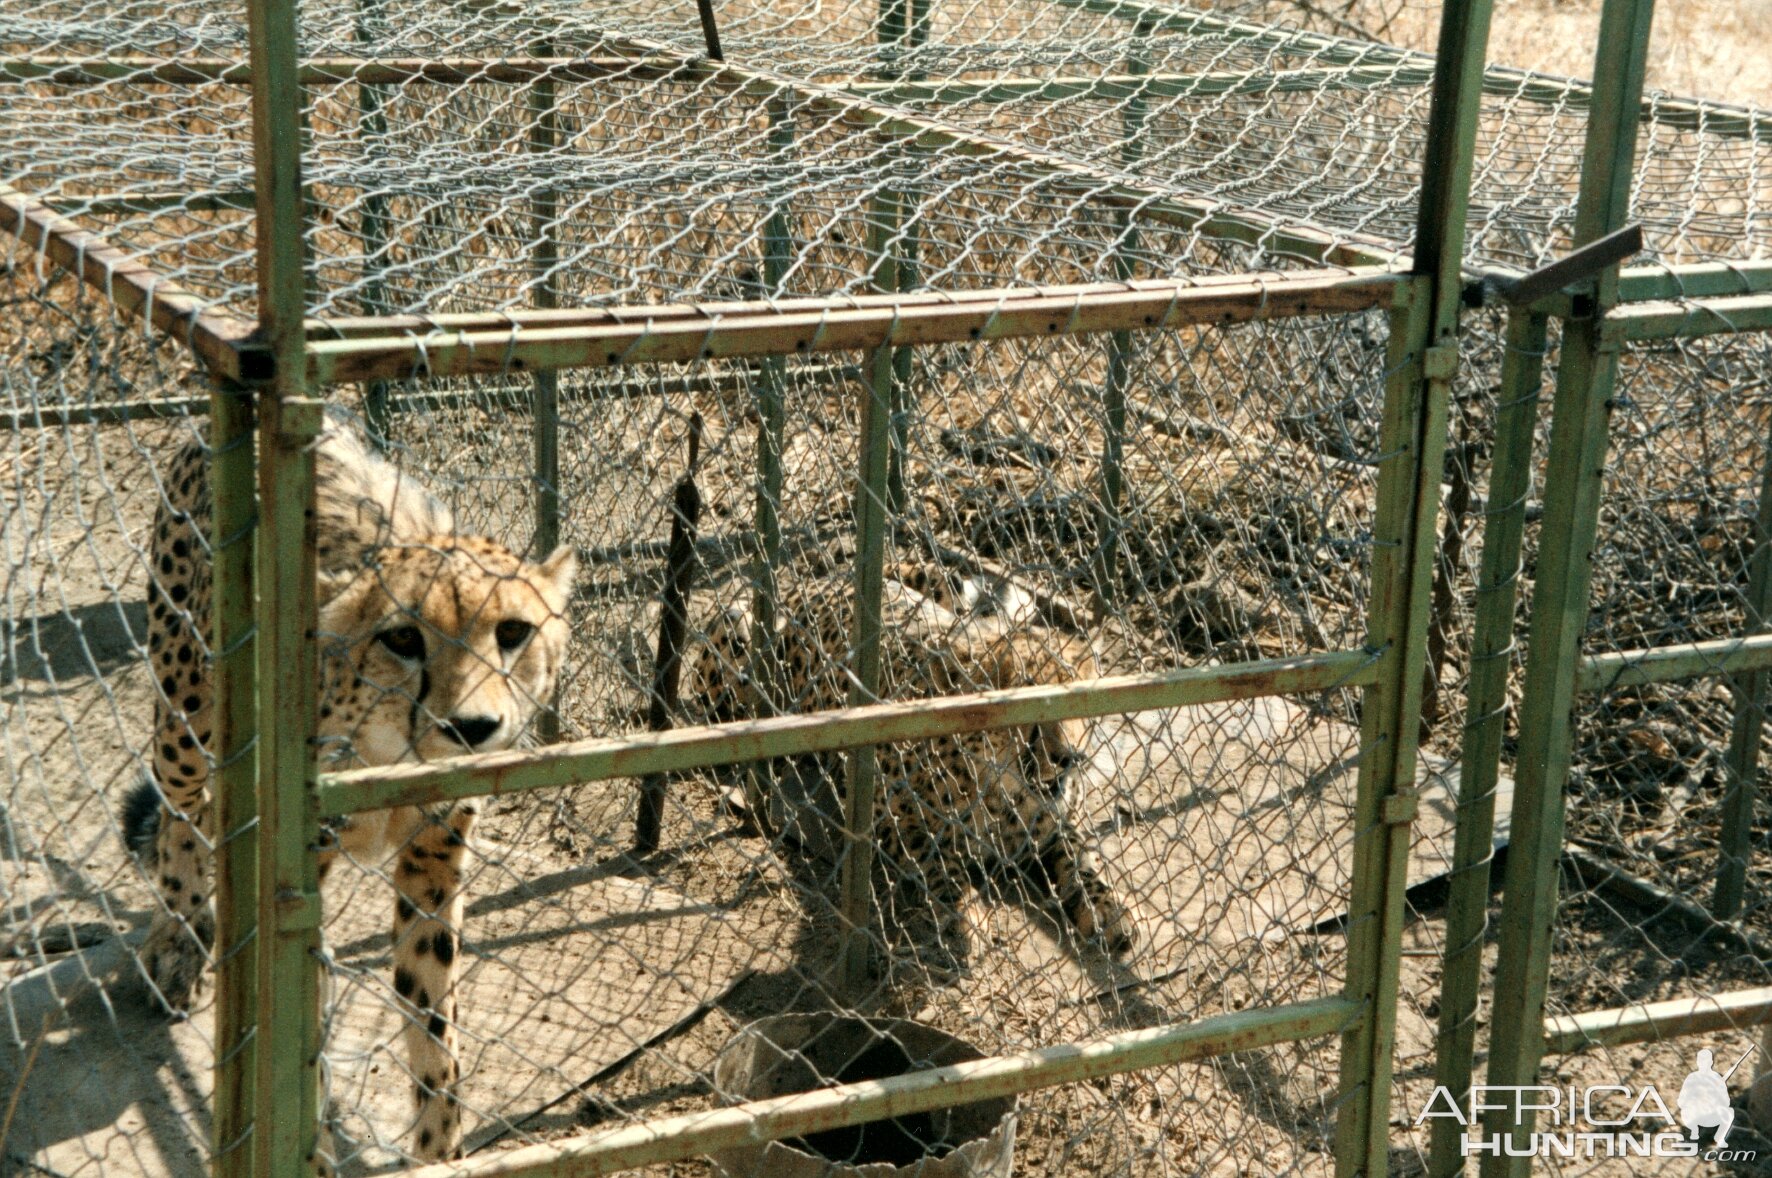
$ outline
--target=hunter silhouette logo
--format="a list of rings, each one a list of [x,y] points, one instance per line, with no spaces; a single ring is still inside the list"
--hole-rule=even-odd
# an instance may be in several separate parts
[[[1681,1124],[1696,1138],[1704,1128],[1715,1128],[1714,1147],[1720,1149],[1725,1148],[1727,1135],[1734,1119],[1734,1112],[1730,1104],[1726,1081],[1757,1048],[1757,1043],[1746,1052],[1728,1072],[1720,1076],[1714,1071],[1712,1050],[1702,1048],[1697,1055],[1697,1067],[1684,1079],[1677,1099]]]
[[[1436,1087],[1415,1123],[1451,1116],[1465,1127],[1461,1150],[1464,1156],[1588,1158],[1611,1157],[1689,1157],[1718,1162],[1755,1161],[1756,1151],[1728,1147],[1727,1138],[1736,1118],[1730,1102],[1728,1080],[1758,1048],[1756,1044],[1743,1054],[1727,1072],[1717,1073],[1711,1049],[1698,1050],[1694,1069],[1683,1079],[1677,1098],[1678,1120],[1654,1085],[1601,1084],[1584,1087],[1474,1085],[1464,1108],[1446,1087]],[[1530,1114],[1537,1114],[1531,1132],[1520,1133]],[[1715,1131],[1709,1145],[1702,1144],[1707,1131]]]

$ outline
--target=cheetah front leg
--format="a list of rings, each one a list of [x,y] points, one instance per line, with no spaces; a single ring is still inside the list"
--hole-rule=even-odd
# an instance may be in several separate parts
[[[407,1019],[405,1035],[416,1103],[415,1154],[425,1162],[460,1158],[459,1066],[456,1051],[456,984],[463,908],[462,879],[467,841],[475,815],[473,807],[459,805],[442,818],[428,814],[418,818],[414,834],[398,852],[394,877],[398,893],[394,923],[394,985]]]
[[[1098,940],[1116,957],[1125,957],[1136,946],[1136,929],[1130,913],[1109,884],[1103,880],[1081,838],[1068,821],[1043,815],[1026,854],[1020,865],[1023,874],[1052,893],[1067,921],[1083,939]]]

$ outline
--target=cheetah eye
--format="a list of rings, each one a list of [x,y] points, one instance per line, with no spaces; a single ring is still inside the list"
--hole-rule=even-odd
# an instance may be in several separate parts
[[[511,652],[524,644],[535,631],[535,626],[528,622],[517,619],[508,619],[498,623],[495,629],[496,640],[501,650]]]
[[[407,625],[383,631],[376,635],[377,640],[395,657],[405,661],[421,661],[425,655],[425,641],[422,633],[417,626]]]

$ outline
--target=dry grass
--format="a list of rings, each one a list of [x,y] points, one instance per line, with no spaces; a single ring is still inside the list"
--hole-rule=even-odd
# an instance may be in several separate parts
[[[1684,0],[1658,5],[1647,76],[1648,87],[1672,93],[1748,105],[1772,106],[1772,57],[1764,49],[1772,40],[1772,5],[1763,0]],[[1490,54],[1492,62],[1566,76],[1589,77],[1593,74],[1593,52],[1602,0],[1497,0],[1493,21]],[[1439,5],[1413,0],[1390,24],[1383,38],[1413,48],[1432,50],[1439,23]]]

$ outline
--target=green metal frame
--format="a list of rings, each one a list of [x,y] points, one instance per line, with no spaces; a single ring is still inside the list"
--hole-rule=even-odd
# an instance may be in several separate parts
[[[214,798],[217,996],[215,1107],[213,1137],[214,1170],[218,1178],[246,1178],[253,1173],[253,1133],[259,1108],[256,1098],[259,992],[256,937],[260,918],[257,768],[254,752],[258,732],[255,629],[254,570],[257,512],[253,444],[253,395],[237,386],[218,384],[212,396],[210,437],[212,502],[212,714],[211,747],[215,758],[209,784]]]
[[[248,6],[252,67],[260,329],[274,371],[258,399],[258,539],[255,567],[257,683],[261,724],[257,749],[259,836],[256,1044],[252,1144],[254,1174],[262,1178],[292,1178],[312,1172],[319,1143],[319,929],[321,914],[316,851],[319,829],[313,748],[318,670],[313,632],[317,608],[312,505],[315,469],[312,444],[321,426],[320,403],[306,397],[304,309],[306,305],[301,167],[304,101],[296,65],[297,25],[295,0],[256,0]],[[255,988],[242,981],[222,995],[237,998]],[[217,1013],[225,1023],[244,1018],[245,1011]]]
[[[320,1144],[317,1063],[320,1046],[316,848],[322,819],[358,811],[850,749],[840,906],[850,928],[836,981],[853,992],[865,977],[876,746],[951,733],[1277,694],[1365,688],[1344,995],[991,1059],[881,1082],[675,1118],[426,1171],[427,1175],[595,1173],[969,1100],[1331,1033],[1343,1036],[1336,1151],[1338,1174],[1382,1175],[1387,1165],[1405,878],[1449,391],[1457,372],[1460,307],[1473,289],[1461,266],[1477,121],[1484,95],[1511,95],[1591,110],[1576,244],[1619,225],[1627,207],[1651,0],[1607,0],[1593,87],[1484,67],[1491,0],[1448,0],[1437,61],[1315,35],[1281,32],[1133,0],[1053,0],[1132,23],[1135,43],[1122,77],[926,83],[885,58],[877,81],[824,88],[623,38],[606,43],[622,56],[572,59],[541,30],[527,60],[296,61],[294,0],[251,0],[250,64],[4,61],[0,80],[153,79],[252,86],[261,302],[256,324],[212,313],[36,200],[0,188],[0,223],[189,344],[225,382],[210,401],[74,407],[12,416],[11,427],[209,411],[215,448],[219,996],[215,1172],[234,1178],[302,1175]],[[558,539],[558,369],[759,356],[755,587],[759,633],[769,633],[779,560],[787,356],[862,351],[861,369],[823,368],[859,388],[853,706],[840,710],[317,777],[311,751],[316,666],[311,518],[319,389],[363,381],[375,413],[398,407],[386,382],[424,376],[525,373],[532,385],[539,547]],[[903,703],[877,703],[884,552],[904,493],[901,457],[915,346],[1100,334],[1107,349],[1099,593],[1110,594],[1134,333],[1364,310],[1390,316],[1367,648]],[[531,148],[545,152],[560,141],[555,83],[608,77],[671,78],[767,101],[772,150],[791,150],[796,116],[841,117],[905,153],[940,150],[1015,162],[1091,199],[1120,226],[1120,282],[1029,290],[917,293],[909,195],[879,192],[869,215],[875,294],[840,301],[782,298],[793,237],[786,209],[774,208],[763,231],[763,301],[716,307],[558,308],[557,193],[537,193],[534,309],[507,315],[304,321],[301,87],[355,80],[366,128],[385,117],[378,84],[527,82]],[[1483,561],[1439,1043],[1439,1081],[1462,1093],[1470,1083],[1499,752],[1524,507],[1549,317],[1569,319],[1557,385],[1544,536],[1532,627],[1499,985],[1525,999],[1521,1014],[1496,1023],[1490,1082],[1530,1084],[1543,1051],[1714,1028],[1772,1015],[1764,992],[1722,997],[1709,1007],[1635,1008],[1543,1023],[1545,979],[1574,693],[1681,676],[1730,674],[1753,715],[1772,659],[1772,636],[1579,658],[1610,388],[1624,343],[1772,327],[1772,264],[1613,268],[1581,299],[1568,291],[1511,314]],[[1407,274],[1383,248],[1134,184],[1148,100],[1220,93],[1431,82],[1434,90],[1417,239]],[[884,105],[1088,96],[1128,97],[1121,176]],[[1132,278],[1142,219],[1306,257],[1324,270],[1175,282]],[[1156,33],[1200,34],[1314,58],[1313,68],[1253,75],[1154,75],[1142,40]],[[1730,108],[1658,103],[1657,118],[1760,140],[1768,128]],[[919,45],[930,11],[915,0],[882,0],[880,45]],[[1772,560],[1755,551],[1754,602],[1772,597]],[[1734,781],[1752,781],[1751,739],[1738,726]],[[1463,1170],[1438,1132],[1431,1172]],[[582,393],[612,399],[650,391],[639,381]],[[1762,495],[1761,536],[1772,526],[1772,495]],[[364,210],[367,241],[386,211]],[[240,194],[197,194],[235,208]],[[90,212],[103,195],[63,206]]]

